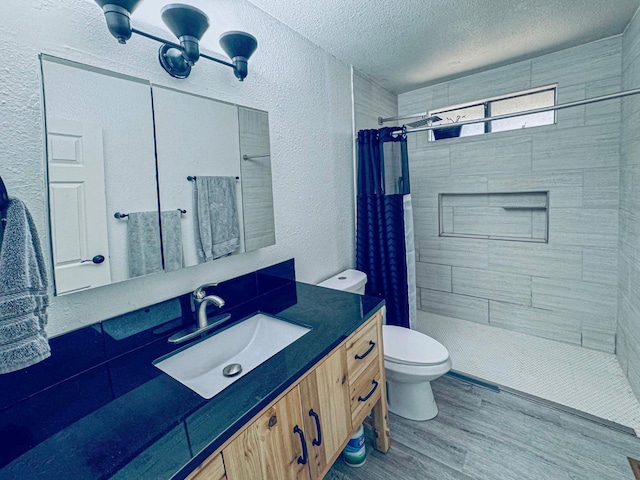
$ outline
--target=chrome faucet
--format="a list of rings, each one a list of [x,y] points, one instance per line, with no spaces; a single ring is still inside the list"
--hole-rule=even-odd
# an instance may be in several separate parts
[[[201,299],[196,297],[195,299],[198,304],[199,302],[198,313],[198,329],[202,329],[209,326],[206,312],[206,308],[209,302],[213,303],[215,305],[219,308],[223,307],[225,305],[225,301],[220,297],[216,295],[207,295]],[[195,298],[195,291],[194,296]]]
[[[224,314],[213,317],[209,323],[206,310],[208,304],[212,303],[221,309],[226,303],[219,295],[207,295],[205,290],[209,287],[216,287],[216,283],[210,284],[205,284],[197,288],[192,294],[195,302],[198,308],[197,320],[197,324],[181,331],[171,336],[168,341],[171,343],[181,343],[201,335],[231,318],[231,314]]]
[[[213,287],[217,287],[219,283],[207,283],[209,284],[204,284],[195,289],[192,295],[195,301],[198,302],[202,301],[207,296],[206,292],[206,288]],[[220,306],[224,305],[224,301],[222,301],[222,305],[220,305]]]

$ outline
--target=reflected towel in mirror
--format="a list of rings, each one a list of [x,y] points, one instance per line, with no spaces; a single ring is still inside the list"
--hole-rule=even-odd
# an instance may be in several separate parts
[[[196,246],[199,264],[233,253],[240,247],[240,237],[236,197],[236,177],[204,176],[198,175],[194,183],[194,226]]]
[[[182,215],[181,210],[173,210],[171,211],[163,211],[161,215],[162,229],[162,241],[165,271],[173,271],[183,268],[183,254],[182,231],[181,223]]]
[[[158,211],[150,211],[148,212],[133,212],[129,213],[127,224],[127,232],[128,258],[130,277],[135,277],[162,271],[162,260],[160,242]]]
[[[28,367],[49,357],[50,349],[45,331],[47,320],[46,310],[48,303],[46,263],[44,259],[37,231],[31,215],[23,202],[15,198],[10,198],[6,213],[7,220],[0,252],[0,373],[8,373]]]

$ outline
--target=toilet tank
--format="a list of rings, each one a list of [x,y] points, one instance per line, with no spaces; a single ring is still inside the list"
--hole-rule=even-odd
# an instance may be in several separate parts
[[[349,269],[337,274],[318,284],[320,286],[328,288],[350,292],[364,295],[365,291],[365,286],[367,282],[367,275],[363,272],[353,269]]]

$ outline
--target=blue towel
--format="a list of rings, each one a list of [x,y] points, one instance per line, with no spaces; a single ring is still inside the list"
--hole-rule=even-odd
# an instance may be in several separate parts
[[[0,373],[8,373],[28,367],[49,357],[50,349],[45,329],[47,318],[46,310],[48,303],[46,263],[43,256],[36,227],[26,206],[19,199],[11,198],[6,213],[7,220],[0,250]]]
[[[199,263],[203,263],[232,253],[240,247],[240,237],[238,215],[236,203],[236,182],[235,177],[208,177],[198,176],[194,184],[194,204],[196,212],[194,216],[194,226],[196,245]]]

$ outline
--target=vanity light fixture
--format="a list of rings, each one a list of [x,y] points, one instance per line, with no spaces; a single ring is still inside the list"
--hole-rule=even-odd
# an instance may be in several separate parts
[[[204,12],[192,6],[178,3],[166,5],[161,12],[162,19],[169,29],[179,40],[179,44],[164,39],[131,27],[130,16],[142,0],[94,0],[103,10],[109,31],[121,44],[125,44],[134,33],[162,44],[159,50],[159,61],[162,67],[171,75],[176,78],[187,78],[191,72],[191,68],[201,57],[233,68],[235,76],[242,82],[247,75],[248,71],[248,60],[257,48],[257,41],[255,37],[246,32],[234,31],[223,33],[218,41],[225,52],[231,59],[232,63],[201,53],[199,49],[199,42],[209,26],[209,19]]]

